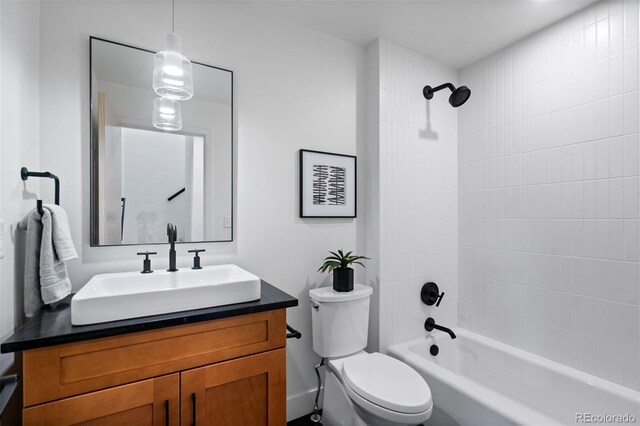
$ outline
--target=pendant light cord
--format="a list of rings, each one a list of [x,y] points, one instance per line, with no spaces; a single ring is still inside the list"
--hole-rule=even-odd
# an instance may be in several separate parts
[[[172,0],[172,33],[175,33],[175,0]]]

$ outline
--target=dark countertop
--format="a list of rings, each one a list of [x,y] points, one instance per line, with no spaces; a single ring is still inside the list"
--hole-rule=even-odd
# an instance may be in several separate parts
[[[0,345],[0,354],[106,337],[193,323],[254,313],[297,306],[299,300],[262,280],[261,285],[261,299],[257,301],[159,315],[81,326],[72,326],[71,321],[70,296],[62,301],[46,309],[42,310],[29,319]]]

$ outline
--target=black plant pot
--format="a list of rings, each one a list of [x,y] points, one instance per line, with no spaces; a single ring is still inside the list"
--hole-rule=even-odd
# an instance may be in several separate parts
[[[340,292],[348,292],[353,290],[354,284],[354,270],[351,268],[341,269],[335,268],[337,269],[333,269],[333,290]]]

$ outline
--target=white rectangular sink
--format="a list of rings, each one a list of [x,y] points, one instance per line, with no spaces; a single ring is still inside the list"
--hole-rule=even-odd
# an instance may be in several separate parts
[[[199,270],[183,269],[176,272],[158,271],[148,274],[133,272],[96,275],[71,299],[71,321],[73,325],[84,325],[170,313],[238,303],[259,300],[261,295],[259,277],[235,265],[206,266]]]

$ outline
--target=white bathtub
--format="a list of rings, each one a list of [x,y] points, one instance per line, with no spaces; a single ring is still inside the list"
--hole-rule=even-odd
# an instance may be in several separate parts
[[[394,346],[389,350],[389,354],[404,361],[421,373],[431,388],[435,407],[433,416],[426,424],[435,426],[454,425],[474,426],[523,425],[585,424],[610,423],[640,425],[640,393],[479,335],[463,329],[455,328],[457,339],[453,340],[446,334],[438,332],[428,337],[418,339]],[[429,350],[434,342],[439,348],[439,355],[431,356]],[[627,416],[618,419],[598,416],[617,416]],[[580,413],[584,413],[581,422],[577,417]]]

